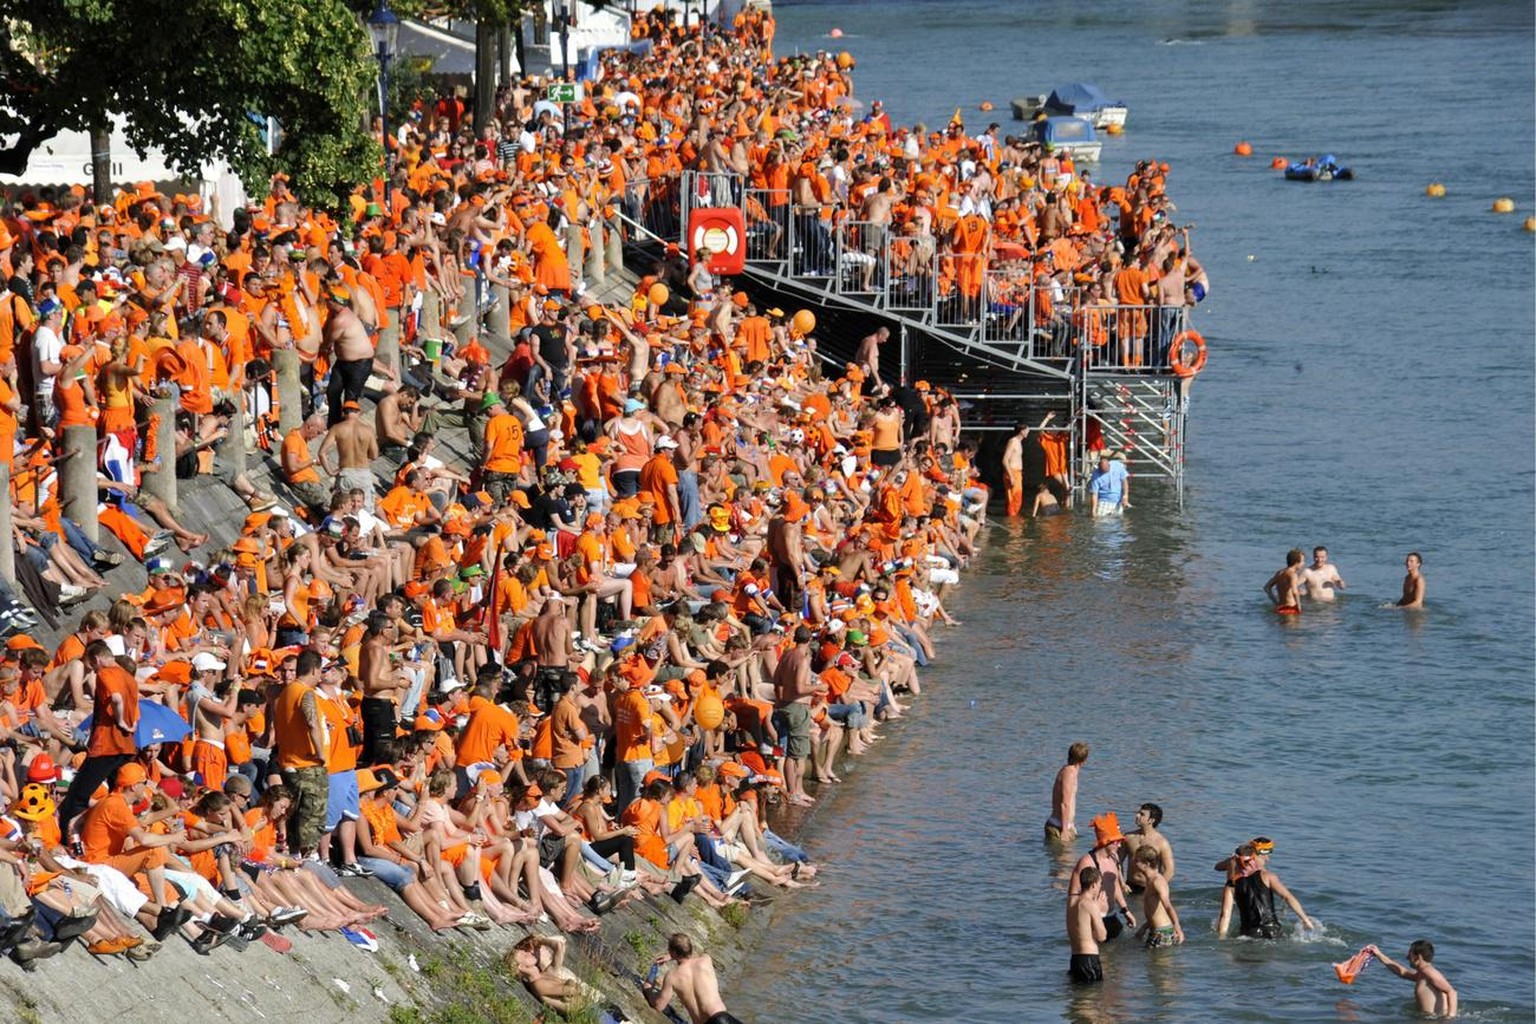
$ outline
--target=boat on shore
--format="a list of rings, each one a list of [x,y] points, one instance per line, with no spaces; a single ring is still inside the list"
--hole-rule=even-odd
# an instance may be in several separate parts
[[[1096,85],[1088,83],[1070,83],[1057,88],[1050,93],[1016,98],[1010,102],[1015,120],[1032,120],[1042,111],[1048,116],[1075,116],[1089,120],[1096,129],[1124,128],[1129,109],[1122,101],[1109,99]]]

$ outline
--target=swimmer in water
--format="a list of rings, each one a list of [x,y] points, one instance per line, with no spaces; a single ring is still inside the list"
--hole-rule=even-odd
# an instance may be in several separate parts
[[[1330,562],[1328,548],[1318,545],[1313,552],[1313,562],[1301,571],[1300,578],[1309,599],[1322,602],[1331,602],[1335,599],[1334,586],[1340,590],[1347,589],[1335,565]]]
[[[1075,984],[1096,984],[1104,981],[1099,952],[1099,943],[1106,941],[1105,917],[1108,912],[1108,899],[1102,888],[1100,872],[1090,866],[1079,873],[1079,891],[1070,895],[1067,913],[1067,931],[1071,949],[1069,975]]]
[[[1425,595],[1425,584],[1422,572],[1422,556],[1417,552],[1410,552],[1405,559],[1406,574],[1404,579],[1402,596],[1395,607],[1407,609],[1422,609]]]
[[[1067,762],[1057,774],[1053,786],[1051,814],[1044,826],[1047,841],[1058,842],[1070,840],[1076,836],[1075,817],[1076,798],[1079,772],[1089,755],[1089,744],[1078,741],[1069,747]]]
[[[1316,925],[1306,914],[1300,902],[1285,886],[1277,875],[1268,870],[1269,858],[1274,848],[1273,840],[1259,837],[1238,849],[1235,855],[1236,864],[1230,859],[1217,864],[1217,870],[1229,871],[1230,900],[1224,897],[1217,927],[1217,937],[1225,939],[1233,908],[1238,912],[1240,935],[1250,938],[1277,939],[1284,933],[1274,906],[1274,896],[1280,896],[1296,915],[1303,929],[1313,931]],[[1231,871],[1235,868],[1240,874],[1233,879]]]
[[[1283,615],[1298,615],[1301,611],[1299,600],[1304,552],[1300,549],[1291,549],[1287,555],[1286,566],[1275,574],[1264,586],[1264,591],[1273,603],[1276,613]]]
[[[1458,1013],[1458,994],[1439,970],[1433,966],[1434,946],[1427,940],[1419,940],[1412,943],[1407,954],[1408,966],[1404,967],[1390,959],[1375,944],[1365,947],[1382,965],[1400,977],[1414,982],[1416,1002],[1420,1013],[1454,1019]]]
[[[1154,846],[1144,845],[1137,850],[1132,860],[1144,887],[1143,894],[1144,923],[1138,933],[1144,940],[1148,948],[1154,949],[1183,943],[1185,938],[1176,910],[1172,903],[1168,883],[1162,872],[1162,856]]]

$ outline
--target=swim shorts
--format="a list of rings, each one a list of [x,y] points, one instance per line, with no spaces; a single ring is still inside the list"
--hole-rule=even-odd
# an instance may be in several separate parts
[[[811,715],[809,706],[798,703],[790,703],[779,709],[788,726],[788,735],[784,746],[785,754],[792,759],[802,759],[810,756],[811,748],[810,735]]]
[[[1172,925],[1156,928],[1150,931],[1146,938],[1146,946],[1150,949],[1162,948],[1175,945],[1175,934]]]
[[[705,1024],[742,1024],[741,1021],[728,1011],[722,1011],[711,1016],[706,1020]]]
[[[1069,975],[1074,983],[1081,984],[1094,984],[1102,982],[1103,976],[1100,958],[1097,954],[1072,954],[1070,960]]]
[[[1275,609],[1276,614],[1283,615],[1297,615],[1301,614],[1301,609],[1297,606],[1276,606]]]

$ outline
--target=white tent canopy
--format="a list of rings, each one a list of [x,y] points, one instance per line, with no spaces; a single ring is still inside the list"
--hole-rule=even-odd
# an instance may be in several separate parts
[[[184,183],[183,191],[195,190],[203,198],[205,210],[212,210],[216,198],[221,226],[229,229],[233,211],[247,202],[247,196],[239,179],[225,162],[217,161],[205,165],[197,177],[190,179],[171,168],[163,152],[151,148],[142,159],[128,143],[122,129],[122,120],[115,117],[111,140],[111,179],[116,184],[130,186],[135,182]],[[23,173],[19,175],[0,174],[0,187],[90,185],[94,179],[90,135],[84,132],[65,131],[39,145],[33,152]]]

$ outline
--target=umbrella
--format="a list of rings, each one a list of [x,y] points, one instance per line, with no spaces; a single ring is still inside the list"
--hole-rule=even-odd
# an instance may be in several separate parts
[[[557,104],[547,100],[539,100],[534,104],[533,111],[535,117],[538,117],[543,111],[547,110],[557,118],[561,116],[561,107]]]
[[[141,749],[154,743],[173,743],[181,741],[191,732],[191,727],[177,712],[163,705],[148,700],[139,702],[139,720],[135,733],[135,746]],[[77,735],[83,737],[88,736],[94,716],[86,718],[77,729]]]

